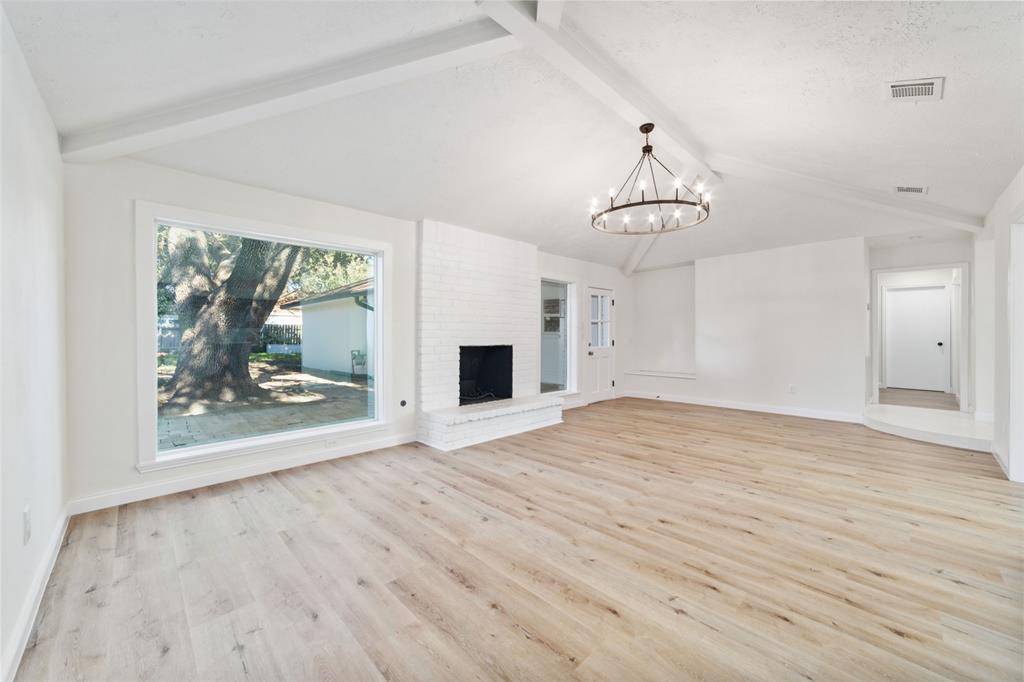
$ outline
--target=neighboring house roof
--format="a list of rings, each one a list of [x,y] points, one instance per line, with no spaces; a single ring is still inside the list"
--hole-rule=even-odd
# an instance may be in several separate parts
[[[284,309],[348,298],[363,297],[373,292],[373,278],[368,278],[353,283],[317,294],[283,303],[280,307]]]

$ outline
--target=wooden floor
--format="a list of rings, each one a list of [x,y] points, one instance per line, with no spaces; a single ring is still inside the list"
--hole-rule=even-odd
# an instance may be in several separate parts
[[[937,391],[929,391],[894,388],[880,388],[879,393],[879,404],[903,405],[905,406],[958,411],[960,407],[956,395]]]
[[[559,680],[1020,680],[1022,667],[1022,486],[1007,483],[991,455],[902,440],[857,425],[622,398],[565,413],[565,424],[446,454],[418,445],[402,446],[75,517],[46,593],[35,632],[18,674],[20,680]]]

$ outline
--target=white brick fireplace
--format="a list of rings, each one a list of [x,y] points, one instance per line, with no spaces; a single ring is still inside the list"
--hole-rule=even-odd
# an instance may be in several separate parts
[[[419,244],[417,395],[419,441],[440,449],[448,450],[560,422],[563,399],[539,395],[539,329],[540,281],[536,246],[433,221],[421,222]],[[512,345],[512,399],[459,406],[460,346],[484,346]]]

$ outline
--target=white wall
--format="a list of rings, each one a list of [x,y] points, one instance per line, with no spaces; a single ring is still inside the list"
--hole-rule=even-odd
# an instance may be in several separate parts
[[[933,265],[943,265],[964,262],[970,263],[973,258],[973,242],[970,236],[965,235],[963,238],[921,243],[911,241],[901,245],[888,247],[871,247],[869,251],[870,267],[876,269],[909,268]]]
[[[1018,405],[1011,405],[1011,360],[1017,361],[1017,356],[1011,357],[1011,344],[1024,342],[1024,333],[1016,332],[1011,340],[1010,307],[1011,225],[1024,222],[1024,168],[1022,168],[999,197],[986,217],[984,238],[994,240],[993,277],[994,296],[993,333],[993,451],[1007,470],[1012,480],[1024,481],[1024,433],[1020,442],[1011,439],[1011,425],[1024,430],[1024,395]],[[1020,350],[1019,362],[1024,362],[1024,350]]]
[[[993,239],[978,239],[974,244],[972,315],[973,330],[972,344],[973,348],[975,420],[991,422],[994,414],[994,340],[995,328],[994,273],[995,258],[994,243]]]
[[[76,511],[208,484],[296,464],[412,439],[415,431],[414,370],[415,338],[406,331],[413,327],[415,298],[415,223],[405,221],[124,159],[96,165],[65,164],[65,199],[67,230],[67,287],[69,350],[68,405],[71,508]],[[389,308],[380,312],[385,316],[385,337],[381,340],[387,372],[382,385],[385,398],[381,411],[387,425],[374,433],[331,438],[329,447],[321,443],[183,467],[142,474],[136,470],[136,325],[151,323],[135,319],[134,204],[136,199],[282,225],[282,237],[337,242],[348,237],[390,243],[390,259],[384,262],[384,285],[390,293]]]
[[[62,207],[62,168],[56,131],[29,71],[5,16],[0,8],[0,42],[2,46],[2,168],[2,230],[0,234],[0,271],[3,280],[0,301],[0,429],[2,521],[0,545],[0,651],[3,679],[9,679],[29,633],[37,604],[64,527],[65,405],[64,237]],[[32,539],[23,544],[22,511],[31,505]]]
[[[654,333],[644,333],[636,336],[630,370],[684,373],[693,373],[696,369],[695,278],[695,265],[686,265],[681,267],[641,272],[634,275],[635,294],[633,316],[637,329],[658,330]]]
[[[632,328],[633,282],[615,267],[539,252],[538,257],[538,270],[541,278],[574,284],[573,306],[575,314],[573,341],[575,360],[571,369],[576,374],[576,392],[565,397],[566,408],[576,407],[588,403],[588,394],[593,393],[597,387],[591,385],[591,377],[587,371],[587,343],[589,328],[587,289],[591,287],[613,290],[616,303],[614,316],[615,360],[616,388],[621,387],[633,339]]]
[[[352,369],[351,352],[355,350],[368,352],[368,329],[372,329],[372,317],[365,308],[358,306],[352,298],[303,305],[302,367],[320,370],[350,373]],[[367,354],[367,371],[372,375],[373,370],[372,357]]]
[[[863,409],[867,336],[867,254],[863,238],[854,238],[697,260],[695,264],[696,379],[627,375],[623,387],[626,394],[847,420],[859,420]],[[660,333],[656,321],[646,320],[634,325],[634,337]],[[642,364],[635,357],[631,364]]]

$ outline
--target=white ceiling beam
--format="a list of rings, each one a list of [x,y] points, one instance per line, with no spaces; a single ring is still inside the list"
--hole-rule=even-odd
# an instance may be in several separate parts
[[[565,5],[565,0],[538,0],[537,4],[536,21],[554,30],[559,29]]]
[[[630,276],[637,271],[640,265],[660,235],[645,235],[636,238],[636,243],[624,262],[620,268],[621,272],[626,276]],[[681,178],[685,184],[692,186],[697,182],[698,178],[697,174],[689,172],[681,175]]]
[[[659,235],[644,235],[634,238],[636,243],[620,269],[625,276],[630,276],[635,272],[642,261],[657,240]]]
[[[980,232],[984,225],[984,217],[956,209],[927,202],[918,198],[901,196],[840,183],[779,169],[721,154],[712,154],[708,156],[708,163],[721,174],[758,182],[802,193],[883,211],[939,226],[956,228],[971,233]]]
[[[676,118],[671,112],[638,86],[635,81],[612,64],[588,50],[564,33],[553,30],[544,24],[536,21],[528,5],[507,0],[476,0],[479,7],[514,36],[591,95],[606,105],[633,127],[652,120],[657,126],[656,145],[711,184],[722,180],[703,159],[705,150],[685,125]]]
[[[218,98],[204,100],[62,137],[62,152],[64,160],[76,162],[96,162],[186,140],[298,110],[502,54],[520,47],[519,41],[492,20],[482,20],[384,48],[325,67]]]

